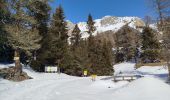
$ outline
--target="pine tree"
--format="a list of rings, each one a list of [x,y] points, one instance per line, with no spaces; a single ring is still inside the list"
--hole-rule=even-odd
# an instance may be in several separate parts
[[[90,13],[88,17],[87,26],[88,32],[91,37],[92,33],[96,31],[96,27],[94,26],[95,22],[94,22],[92,17]]]
[[[113,75],[114,72],[113,65],[114,60],[113,55],[113,51],[112,46],[110,41],[108,41],[104,40],[103,45],[103,57],[104,65],[103,72],[107,72],[102,74],[107,75]]]
[[[156,32],[152,29],[148,27],[145,27],[142,33],[142,51],[143,49],[142,57],[142,61],[147,62],[154,62],[155,60],[159,60],[160,52],[160,45],[158,40],[156,36],[155,35]]]
[[[127,25],[124,26],[119,30],[115,33],[115,38],[116,50],[115,54],[116,53],[115,55],[116,59],[115,57],[116,62],[129,61],[134,59],[136,55],[136,48],[138,47],[139,43],[139,34],[138,36],[139,32],[138,31],[132,28],[131,28]]]
[[[94,25],[96,23],[94,22],[92,17],[91,14],[89,14],[87,24],[88,31],[87,32],[89,33],[88,44],[88,48],[89,52],[88,56],[90,57],[90,51],[92,50],[94,43],[95,39],[94,41],[94,36],[92,36],[92,34],[96,29]]]
[[[81,32],[77,24],[76,25],[72,32],[71,42],[73,46],[73,48],[79,45],[81,39],[81,35],[80,32]]]
[[[63,69],[67,67],[69,60],[67,63],[66,59],[67,60],[69,59],[68,48],[69,48],[68,45],[68,33],[65,20],[64,20],[65,18],[63,9],[60,5],[56,10],[55,15],[54,13],[50,29],[50,34],[49,38],[50,38],[48,46],[48,49],[46,50],[48,57],[47,59],[46,57],[47,63],[51,64],[55,64],[59,65],[59,67]]]
[[[72,32],[71,41],[71,46],[70,44],[71,48],[72,61],[72,65],[71,68],[68,69],[71,71],[69,71],[71,75],[81,76],[82,75],[82,71],[81,58],[82,57],[80,53],[81,49],[80,40],[81,42],[81,36],[80,32],[81,32],[77,24],[76,25]]]
[[[19,56],[20,58],[20,51],[23,50],[26,54],[30,56],[32,55],[32,51],[36,50],[40,48],[40,44],[38,43],[41,39],[41,38],[38,32],[35,27],[32,27],[36,24],[36,20],[33,17],[28,15],[28,11],[29,11],[27,7],[28,7],[29,0],[13,0],[15,1],[11,1],[12,14],[11,19],[12,17],[12,22],[10,24],[6,25],[6,30],[8,33],[8,40],[10,44],[15,50],[15,65],[16,73],[21,73],[22,71],[22,67],[20,63]]]
[[[93,63],[94,58],[93,60],[94,56],[95,50],[95,40],[94,36],[91,35],[88,39],[87,42],[87,51],[88,59],[88,63],[86,67],[91,68],[92,67],[94,62]]]
[[[101,70],[102,72],[102,67],[104,67],[104,61],[102,61],[103,59],[102,53],[103,55],[102,48],[103,50],[102,45],[102,44],[100,40],[96,40],[94,43],[93,48],[91,48],[91,53],[89,61],[90,59],[89,63],[90,61],[89,65],[90,64],[89,72],[90,70],[91,74],[93,74],[102,75]]]
[[[88,56],[86,61],[87,61],[84,69],[87,69],[89,74],[105,75],[109,75],[113,74],[113,54],[112,47],[111,43],[106,42],[106,40],[103,41],[98,39],[95,37],[91,35],[90,35],[87,41],[88,45],[87,43],[87,54]]]
[[[87,70],[89,65],[88,62],[89,64],[88,50],[88,41],[85,39],[81,39],[79,43],[79,45],[74,51],[75,60],[76,60],[78,66],[77,66],[80,70],[79,69],[79,73],[81,69],[81,75],[83,71],[83,70]]]
[[[87,65],[87,59],[88,61],[87,52],[87,42],[85,38],[85,40],[81,39],[80,28],[79,30],[78,26],[77,24],[72,32],[71,41],[72,46],[71,44],[70,47],[71,45],[71,51],[72,59],[71,66],[68,66],[70,67],[65,70],[67,70],[66,72],[72,75],[81,76],[82,76],[82,73],[85,68]]]
[[[112,47],[111,43],[110,43],[105,40],[104,41],[103,43],[101,40],[99,40],[95,39],[95,41],[92,49],[91,50],[91,55],[88,61],[88,65],[87,69],[88,69],[90,74],[105,75],[112,75],[114,71],[113,70],[113,54]]]
[[[94,26],[95,22],[94,22],[92,17],[91,14],[89,14],[87,24],[88,31],[87,31],[89,35],[88,40],[88,53],[89,61],[91,59],[93,58],[91,58],[94,51],[93,52],[94,46],[95,45],[94,42],[95,42],[94,37],[92,34],[94,31],[95,33],[96,27]]]
[[[92,34],[96,29],[94,25],[95,23],[93,20],[92,16],[90,15],[92,14],[89,14],[87,23],[87,27],[88,31],[87,31],[89,35],[88,39],[87,50],[88,59],[86,69],[90,70],[89,71],[89,73],[91,73],[95,74],[95,70],[94,67],[95,67],[97,63],[96,64],[96,59],[93,58],[97,58],[95,56],[96,51],[94,50],[96,50],[95,46],[97,46],[95,43],[95,39],[93,35]]]

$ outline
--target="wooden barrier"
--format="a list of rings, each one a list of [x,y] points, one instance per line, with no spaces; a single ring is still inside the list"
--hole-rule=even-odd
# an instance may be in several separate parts
[[[116,82],[121,81],[129,81],[130,82],[137,79],[142,77],[142,76],[130,75],[132,76],[128,75],[130,76],[123,75],[119,75],[121,76],[116,76],[112,77],[115,79],[112,81]]]

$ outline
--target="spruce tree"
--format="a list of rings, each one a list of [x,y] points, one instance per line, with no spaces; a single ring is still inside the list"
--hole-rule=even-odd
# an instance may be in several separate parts
[[[124,26],[119,30],[115,33],[115,38],[116,50],[115,55],[116,59],[115,57],[116,62],[128,61],[133,60],[136,56],[136,49],[139,44],[139,32],[136,30],[132,28],[127,25]]]
[[[91,14],[89,14],[87,22],[87,27],[88,31],[87,31],[89,35],[88,40],[88,46],[89,54],[88,54],[90,58],[90,53],[93,48],[94,42],[95,42],[94,37],[92,34],[96,29],[95,25],[94,27],[95,22],[94,22],[92,17]]]
[[[88,43],[87,39],[81,39],[79,43],[79,45],[74,51],[75,60],[76,60],[78,66],[77,66],[79,69],[79,73],[81,70],[81,75],[83,71],[83,70],[87,70],[89,65],[88,62],[89,64],[88,50]]]
[[[74,47],[79,45],[81,38],[81,33],[79,32],[81,32],[77,24],[76,25],[74,29],[73,29],[71,38],[71,42],[73,46]]]
[[[159,60],[160,52],[160,44],[157,38],[155,33],[157,32],[152,29],[148,27],[145,27],[142,33],[142,51],[143,49],[142,57],[142,61],[145,62],[154,62],[155,60]]]
[[[94,33],[96,29],[94,25],[95,24],[93,20],[91,15],[89,15],[87,23],[88,27],[88,31],[89,35],[87,48],[88,60],[86,68],[87,68],[90,74],[105,75],[109,75],[113,74],[112,62],[113,62],[112,56],[111,51],[112,53],[112,49],[109,49],[107,46],[109,45],[104,44],[102,41],[97,39],[93,36],[92,37],[92,33]]]
[[[88,32],[91,37],[92,33],[96,31],[96,27],[94,26],[95,22],[94,22],[92,17],[90,13],[88,16],[87,25]]]
[[[87,22],[87,27],[88,31],[87,31],[89,35],[88,42],[88,44],[89,54],[90,52],[92,50],[94,42],[94,36],[92,36],[92,32],[93,34],[96,30],[96,27],[94,26],[95,22],[94,22],[92,17],[91,14],[89,14]],[[89,56],[90,56],[91,55],[89,55]]]
[[[106,38],[103,43],[103,59],[104,65],[103,72],[107,72],[102,74],[107,75],[113,75],[114,71],[113,66],[114,59],[113,55],[113,51],[112,46],[110,41],[106,41]]]
[[[114,71],[113,70],[113,54],[112,47],[111,43],[110,43],[105,40],[103,41],[95,39],[93,46],[93,48],[91,50],[91,55],[88,61],[88,66],[87,68],[90,74],[105,75],[112,75]]]
[[[47,48],[46,52],[48,56],[46,59],[47,63],[52,64],[56,64],[62,69],[66,68],[69,64],[69,60],[67,63],[67,61],[69,58],[70,57],[68,51],[69,47],[68,49],[68,31],[66,25],[66,23],[64,19],[65,19],[63,8],[60,5],[56,10],[55,15],[54,13],[50,29],[50,34],[49,38],[50,38],[48,46],[48,50]]]
[[[94,47],[98,45],[95,45],[95,39],[93,35],[92,34],[96,29],[94,25],[95,23],[93,20],[92,16],[90,15],[92,14],[89,14],[87,22],[87,27],[88,31],[87,31],[89,35],[88,39],[87,50],[88,59],[87,66],[86,66],[89,71],[89,73],[91,73],[95,74],[94,71],[96,69],[94,69],[96,65],[95,62],[96,64],[96,59],[94,59],[95,57],[96,50],[95,52],[96,48]]]
[[[94,22],[92,17],[90,13],[88,16],[87,25],[87,27],[88,31],[87,31],[89,35],[88,40],[88,53],[89,61],[92,61],[89,59],[93,59],[91,57],[93,56],[91,55],[95,52],[93,51],[94,49],[95,42],[94,44],[95,41],[94,36],[92,34],[94,31],[95,33],[96,27],[94,26],[95,22]],[[89,66],[90,66],[90,65],[89,64]]]
[[[82,57],[80,53],[81,49],[81,39],[82,41],[81,36],[80,32],[81,32],[77,24],[76,25],[72,32],[71,41],[70,49],[72,54],[73,59],[73,63],[74,67],[73,65],[73,70],[74,70],[73,75],[75,72],[75,76],[77,74],[81,74],[79,73],[81,69],[81,67],[82,69],[81,64],[81,57]],[[75,70],[74,69],[75,69],[77,69],[75,68],[80,69],[79,71]]]
[[[77,24],[72,32],[71,41],[71,52],[72,58],[71,67],[66,69],[68,71],[66,72],[72,75],[81,76],[82,76],[82,73],[84,69],[85,71],[85,67],[87,66],[87,59],[88,61],[87,52],[87,42],[85,38],[84,41],[81,37],[80,30],[78,27],[78,26]]]
[[[93,48],[91,48],[91,54],[89,60],[90,60],[89,63],[90,64],[89,68],[89,72],[92,74],[103,75],[101,74],[102,68],[104,66],[104,62],[101,60],[103,60],[102,57],[103,59],[102,53],[103,55],[102,48],[102,44],[100,40],[96,40],[93,45]]]

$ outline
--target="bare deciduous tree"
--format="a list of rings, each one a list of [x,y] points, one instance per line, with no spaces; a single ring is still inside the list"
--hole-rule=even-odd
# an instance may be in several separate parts
[[[154,5],[154,7],[158,15],[158,26],[159,32],[160,30],[163,34],[163,55],[165,59],[167,62],[168,69],[169,73],[169,79],[170,77],[170,19],[169,21],[170,15],[170,0],[152,0],[152,2]]]

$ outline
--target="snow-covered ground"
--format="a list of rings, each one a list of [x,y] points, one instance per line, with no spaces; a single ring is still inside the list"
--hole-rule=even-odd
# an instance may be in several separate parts
[[[135,65],[134,63],[130,63],[124,62],[126,63],[119,63],[121,64],[114,65],[115,73],[115,75],[120,74],[118,73],[129,74],[141,75],[146,76],[151,75],[155,76],[156,74],[156,76],[161,75],[168,75],[168,68],[165,66],[143,66],[137,69],[136,70]]]
[[[124,74],[139,74],[144,76],[146,76],[142,78],[129,83],[130,82],[123,81],[115,83],[111,79],[105,80],[100,80],[109,76],[96,77],[98,79],[94,82],[92,82],[90,77],[83,77],[85,78],[79,77],[69,76],[64,74],[46,73],[39,73],[35,72],[29,68],[24,68],[24,71],[28,73],[28,75],[32,76],[34,79],[28,80],[21,82],[13,82],[2,79],[0,79],[0,100],[163,100],[169,100],[170,96],[170,85],[169,85],[165,82],[164,78],[167,77],[167,69],[166,67],[158,66],[154,67],[144,66],[138,69],[135,69],[133,63],[122,63],[114,66],[115,70],[115,74],[119,74],[120,72]],[[0,64],[0,68],[3,68],[8,66],[6,65]]]

